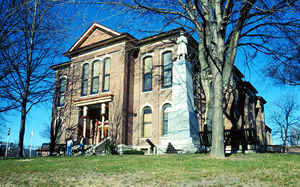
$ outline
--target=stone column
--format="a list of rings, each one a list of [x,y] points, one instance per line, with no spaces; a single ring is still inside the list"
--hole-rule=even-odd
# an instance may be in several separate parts
[[[83,108],[83,137],[86,138],[86,132],[87,120],[87,116],[88,108],[89,107],[85,106]]]

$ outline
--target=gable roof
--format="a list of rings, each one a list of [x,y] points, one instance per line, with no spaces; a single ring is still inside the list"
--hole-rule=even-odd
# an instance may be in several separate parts
[[[113,30],[102,25],[97,23],[93,23],[82,35],[72,46],[66,53],[69,53],[79,48],[81,48],[89,45],[99,41],[108,39],[117,36],[121,35],[120,33]]]

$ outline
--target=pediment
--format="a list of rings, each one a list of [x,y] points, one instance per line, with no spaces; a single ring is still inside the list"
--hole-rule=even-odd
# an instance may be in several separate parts
[[[102,25],[97,23],[93,23],[83,34],[76,42],[68,51],[69,52],[71,52],[77,49],[79,49],[85,47],[94,43],[112,38],[121,34],[108,28]]]

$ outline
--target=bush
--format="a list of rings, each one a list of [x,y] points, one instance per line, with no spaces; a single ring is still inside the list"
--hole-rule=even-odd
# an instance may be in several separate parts
[[[117,148],[117,144],[113,142],[108,140],[105,145],[105,150],[109,152],[109,153],[114,155],[118,154]]]
[[[135,150],[127,150],[123,151],[123,154],[136,155],[144,155],[144,152],[143,151]]]

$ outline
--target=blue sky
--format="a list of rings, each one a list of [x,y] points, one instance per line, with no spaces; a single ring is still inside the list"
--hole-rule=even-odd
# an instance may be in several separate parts
[[[93,22],[97,22],[119,32],[127,32],[137,38],[142,38],[151,33],[145,33],[135,32],[136,28],[141,27],[145,29],[150,28],[160,28],[160,24],[159,20],[149,22],[147,17],[141,17],[133,22],[131,22],[129,14],[115,14],[113,10],[105,9],[101,9],[91,5],[80,8],[80,11],[74,14],[68,26],[68,30],[67,31],[69,36],[64,43],[64,49],[61,53],[65,52],[81,35]],[[295,94],[298,102],[300,102],[300,87],[295,87],[279,85],[274,85],[273,81],[265,77],[263,73],[263,68],[268,62],[268,58],[262,55],[258,55],[254,61],[256,63],[250,63],[248,66],[244,64],[244,60],[243,55],[238,55],[236,61],[236,65],[245,76],[244,80],[251,82],[257,90],[259,95],[265,98],[267,102],[265,106],[266,122],[272,129],[272,125],[270,117],[273,109],[272,102],[276,102],[281,96],[288,92]],[[43,143],[50,141],[39,134],[48,125],[50,125],[51,117],[51,102],[36,105],[29,114],[28,113],[26,128],[24,144],[29,146],[30,142],[30,132],[34,130],[33,143],[35,145],[40,145]],[[6,140],[6,134],[8,125],[11,129],[10,141],[17,143],[18,141],[20,121],[20,113],[16,112],[9,112],[5,117],[7,121],[4,128],[2,128],[1,141]],[[59,63],[68,60],[67,58],[59,58],[56,63]],[[273,138],[274,143],[279,143],[279,141]],[[71,4],[69,9],[72,10]],[[144,23],[142,24],[135,24],[137,23]]]

